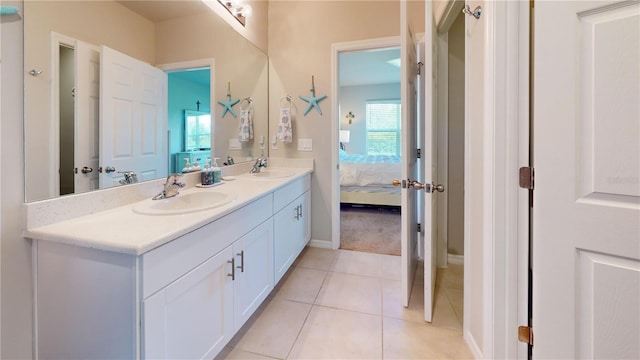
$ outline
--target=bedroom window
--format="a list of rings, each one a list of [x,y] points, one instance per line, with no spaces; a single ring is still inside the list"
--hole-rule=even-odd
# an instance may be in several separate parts
[[[400,100],[387,100],[383,101],[368,101],[366,104],[367,144],[367,155],[387,155],[400,156],[401,142],[401,117],[400,113],[401,109]]]

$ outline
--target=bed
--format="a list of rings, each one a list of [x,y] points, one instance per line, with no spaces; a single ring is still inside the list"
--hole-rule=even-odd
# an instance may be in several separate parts
[[[400,179],[401,173],[400,156],[394,156],[349,154],[340,149],[340,177],[341,203],[350,204],[400,206],[400,188],[392,185],[393,179]]]

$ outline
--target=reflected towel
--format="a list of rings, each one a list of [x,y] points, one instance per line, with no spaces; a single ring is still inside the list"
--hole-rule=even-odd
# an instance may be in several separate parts
[[[252,115],[250,109],[245,110],[241,110],[240,113],[239,137],[239,142],[246,142],[253,139],[253,126]]]
[[[293,138],[290,108],[280,108],[280,118],[278,128],[277,136],[277,140],[284,143],[292,143]]]

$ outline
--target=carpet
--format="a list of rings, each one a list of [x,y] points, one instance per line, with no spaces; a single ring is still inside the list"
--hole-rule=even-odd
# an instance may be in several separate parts
[[[374,253],[392,255],[401,255],[400,238],[401,217],[399,209],[393,208],[359,207],[341,206],[341,213],[340,240],[342,249]]]

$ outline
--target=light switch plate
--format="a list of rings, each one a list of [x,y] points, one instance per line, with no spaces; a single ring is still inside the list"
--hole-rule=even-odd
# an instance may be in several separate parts
[[[301,151],[312,151],[312,139],[298,139],[298,150]]]
[[[229,150],[241,150],[241,144],[239,140],[237,139],[232,139],[229,139]]]

